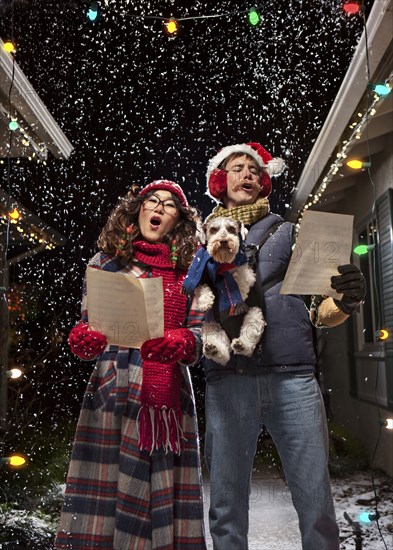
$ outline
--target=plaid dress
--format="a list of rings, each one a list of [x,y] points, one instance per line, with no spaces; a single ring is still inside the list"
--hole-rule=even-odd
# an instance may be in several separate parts
[[[96,548],[110,550],[199,550],[206,549],[203,522],[202,489],[196,414],[191,380],[187,367],[182,367],[184,378],[181,393],[181,403],[183,414],[182,428],[186,439],[181,455],[156,450],[151,453],[139,450],[136,418],[141,405],[140,396],[142,377],[142,363],[139,350],[109,345],[97,362],[87,387],[77,427],[66,485],[65,498],[54,548],[81,550]],[[88,264],[104,270],[111,260],[99,252]],[[199,340],[199,315],[191,310],[187,323]],[[137,277],[147,275],[141,268],[130,266],[121,270]],[[87,320],[85,288],[84,290],[82,319]],[[108,270],[115,271],[113,260]]]

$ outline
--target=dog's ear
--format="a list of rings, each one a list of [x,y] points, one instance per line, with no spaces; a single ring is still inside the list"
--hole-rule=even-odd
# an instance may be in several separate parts
[[[198,219],[197,224],[197,236],[199,239],[201,244],[204,245],[206,244],[206,240],[207,224],[205,223],[201,224],[203,223]]]
[[[238,226],[238,232],[244,241],[248,233],[248,231],[244,225],[243,221],[237,220]]]

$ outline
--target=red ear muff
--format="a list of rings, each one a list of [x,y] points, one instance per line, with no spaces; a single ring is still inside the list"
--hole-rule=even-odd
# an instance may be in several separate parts
[[[268,197],[270,194],[272,190],[272,185],[270,176],[265,172],[263,170],[260,179],[260,184],[261,190],[260,195],[263,197]]]
[[[222,169],[215,169],[210,173],[208,184],[209,192],[212,197],[216,199],[220,199],[224,197],[226,192],[227,186],[227,172]]]

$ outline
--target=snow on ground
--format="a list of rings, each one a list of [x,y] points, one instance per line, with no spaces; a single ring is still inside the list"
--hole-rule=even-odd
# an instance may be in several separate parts
[[[380,515],[378,522],[374,521],[369,522],[359,521],[359,517],[367,519],[367,514],[375,514],[375,496],[372,483],[371,473],[360,473],[347,478],[332,480],[333,491],[335,502],[337,519],[339,523],[341,539],[343,543],[342,548],[346,550],[357,550],[356,543],[356,535],[354,529],[344,517],[345,511],[353,521],[358,523],[361,530],[362,548],[366,550],[393,550],[393,479],[381,474],[375,475],[375,486],[378,499],[377,508]],[[378,530],[378,524],[385,541],[384,543]]]
[[[361,472],[342,478],[332,479],[332,486],[341,540],[341,550],[393,550],[393,479],[381,473],[375,474],[375,485],[378,498],[379,526],[385,542],[382,539],[375,521],[366,523],[358,521],[360,514],[375,514],[375,497],[370,472]],[[291,501],[291,497],[285,482],[275,468],[257,472],[253,477],[250,508],[249,550],[301,550],[301,545],[297,517]],[[55,527],[52,518],[39,513],[35,515],[19,510],[8,510],[7,514],[0,514],[0,550],[49,550],[53,548],[53,535]],[[205,476],[204,487],[204,503],[208,550],[212,550],[212,542],[208,532],[209,480]],[[352,525],[344,518],[344,513],[348,514]],[[61,491],[62,486],[58,486],[56,490]]]
[[[363,513],[374,513],[375,500],[370,473],[359,473],[348,477],[332,480],[332,488],[334,496],[337,518],[340,529],[341,550],[393,550],[393,482],[391,478],[382,474],[375,475],[375,484],[379,499],[378,508],[380,515],[379,524],[385,543],[383,542],[375,521],[367,523],[359,522],[359,515]],[[274,474],[268,478],[265,472],[262,476],[254,477],[250,499],[250,511],[249,550],[301,550],[301,544],[296,512],[293,507],[288,489],[284,481],[278,476]],[[205,514],[208,550],[212,550],[213,546],[208,530],[209,481],[205,480]],[[354,528],[345,518],[344,513],[348,514],[351,521],[357,522],[361,532],[357,535]],[[362,544],[360,547],[360,536]]]

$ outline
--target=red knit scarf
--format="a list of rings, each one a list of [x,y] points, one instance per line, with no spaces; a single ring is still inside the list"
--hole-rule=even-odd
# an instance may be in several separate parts
[[[181,427],[182,415],[180,400],[180,395],[183,377],[179,364],[175,362],[160,363],[160,362],[143,360],[143,367],[141,398],[142,405],[138,415],[139,437],[139,448],[150,452],[161,447],[179,454],[183,435]],[[150,243],[143,241],[137,241],[132,244],[135,251],[134,256],[136,260],[151,267],[152,277],[162,277],[163,281],[164,307],[164,330],[180,328],[184,321],[187,299],[181,291],[186,273],[172,268],[171,252],[168,246],[162,243]]]

